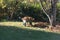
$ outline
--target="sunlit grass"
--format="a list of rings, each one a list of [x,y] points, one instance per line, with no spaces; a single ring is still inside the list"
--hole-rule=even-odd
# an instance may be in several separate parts
[[[34,27],[26,27],[22,25],[22,22],[0,22],[0,40],[60,40],[60,34],[56,33],[50,32],[48,30],[40,28]]]
[[[28,29],[41,31],[50,32],[56,33],[60,34],[60,32],[54,32],[48,29],[35,27],[27,27],[23,26],[22,22],[0,22],[0,25],[3,26],[13,26],[24,29]]]

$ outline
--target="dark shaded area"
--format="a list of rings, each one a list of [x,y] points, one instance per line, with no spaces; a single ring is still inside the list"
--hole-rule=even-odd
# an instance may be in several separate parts
[[[60,34],[51,33],[42,31],[38,31],[26,29],[19,28],[12,26],[0,26],[0,40],[60,40]]]

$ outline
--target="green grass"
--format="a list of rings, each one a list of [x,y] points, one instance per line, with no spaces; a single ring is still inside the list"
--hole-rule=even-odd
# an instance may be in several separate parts
[[[49,32],[42,31],[38,30],[33,30],[33,27],[31,30],[31,26],[29,30],[29,27],[24,27],[20,25],[21,26],[17,26],[16,22],[14,25],[16,26],[11,25],[13,26],[9,25],[7,26],[8,23],[4,24],[4,22],[2,26],[2,23],[0,23],[1,24],[0,29],[0,40],[60,40],[60,34]],[[3,27],[3,25],[4,25],[4,26]]]

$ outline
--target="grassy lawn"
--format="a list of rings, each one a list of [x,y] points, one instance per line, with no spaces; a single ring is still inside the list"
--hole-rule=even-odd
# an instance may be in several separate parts
[[[22,23],[20,22],[1,22],[0,25],[0,40],[60,40],[60,32],[59,34],[57,33],[48,32],[44,31],[41,31],[39,28],[27,27],[22,26]]]

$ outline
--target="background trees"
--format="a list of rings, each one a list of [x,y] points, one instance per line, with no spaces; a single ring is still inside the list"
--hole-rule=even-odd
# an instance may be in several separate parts
[[[38,21],[47,21],[48,23],[48,18],[47,17],[42,10],[41,5],[35,0],[0,0],[0,5],[1,3],[0,8],[0,13],[1,17],[0,15],[0,20],[6,19],[13,20],[18,20],[19,15],[20,17],[27,16],[27,15],[35,18],[37,22]],[[44,9],[45,7],[47,9],[45,9],[47,12],[51,12],[49,11],[51,7],[50,3],[47,2],[49,1],[44,0],[46,1],[42,0],[43,2]],[[57,7],[56,7],[58,11],[57,12],[57,20],[60,21],[60,18],[59,20],[60,17],[60,13],[59,15],[60,11],[59,13],[60,9],[60,3],[57,3]],[[46,5],[47,4],[49,5]],[[46,7],[46,6],[47,6],[48,7]],[[48,9],[49,9],[49,10],[48,11]]]
[[[41,3],[42,9],[44,13],[45,13],[49,20],[51,26],[55,26],[56,24],[56,5],[58,0],[38,0],[39,3]],[[45,4],[45,5],[44,6],[44,4]]]

